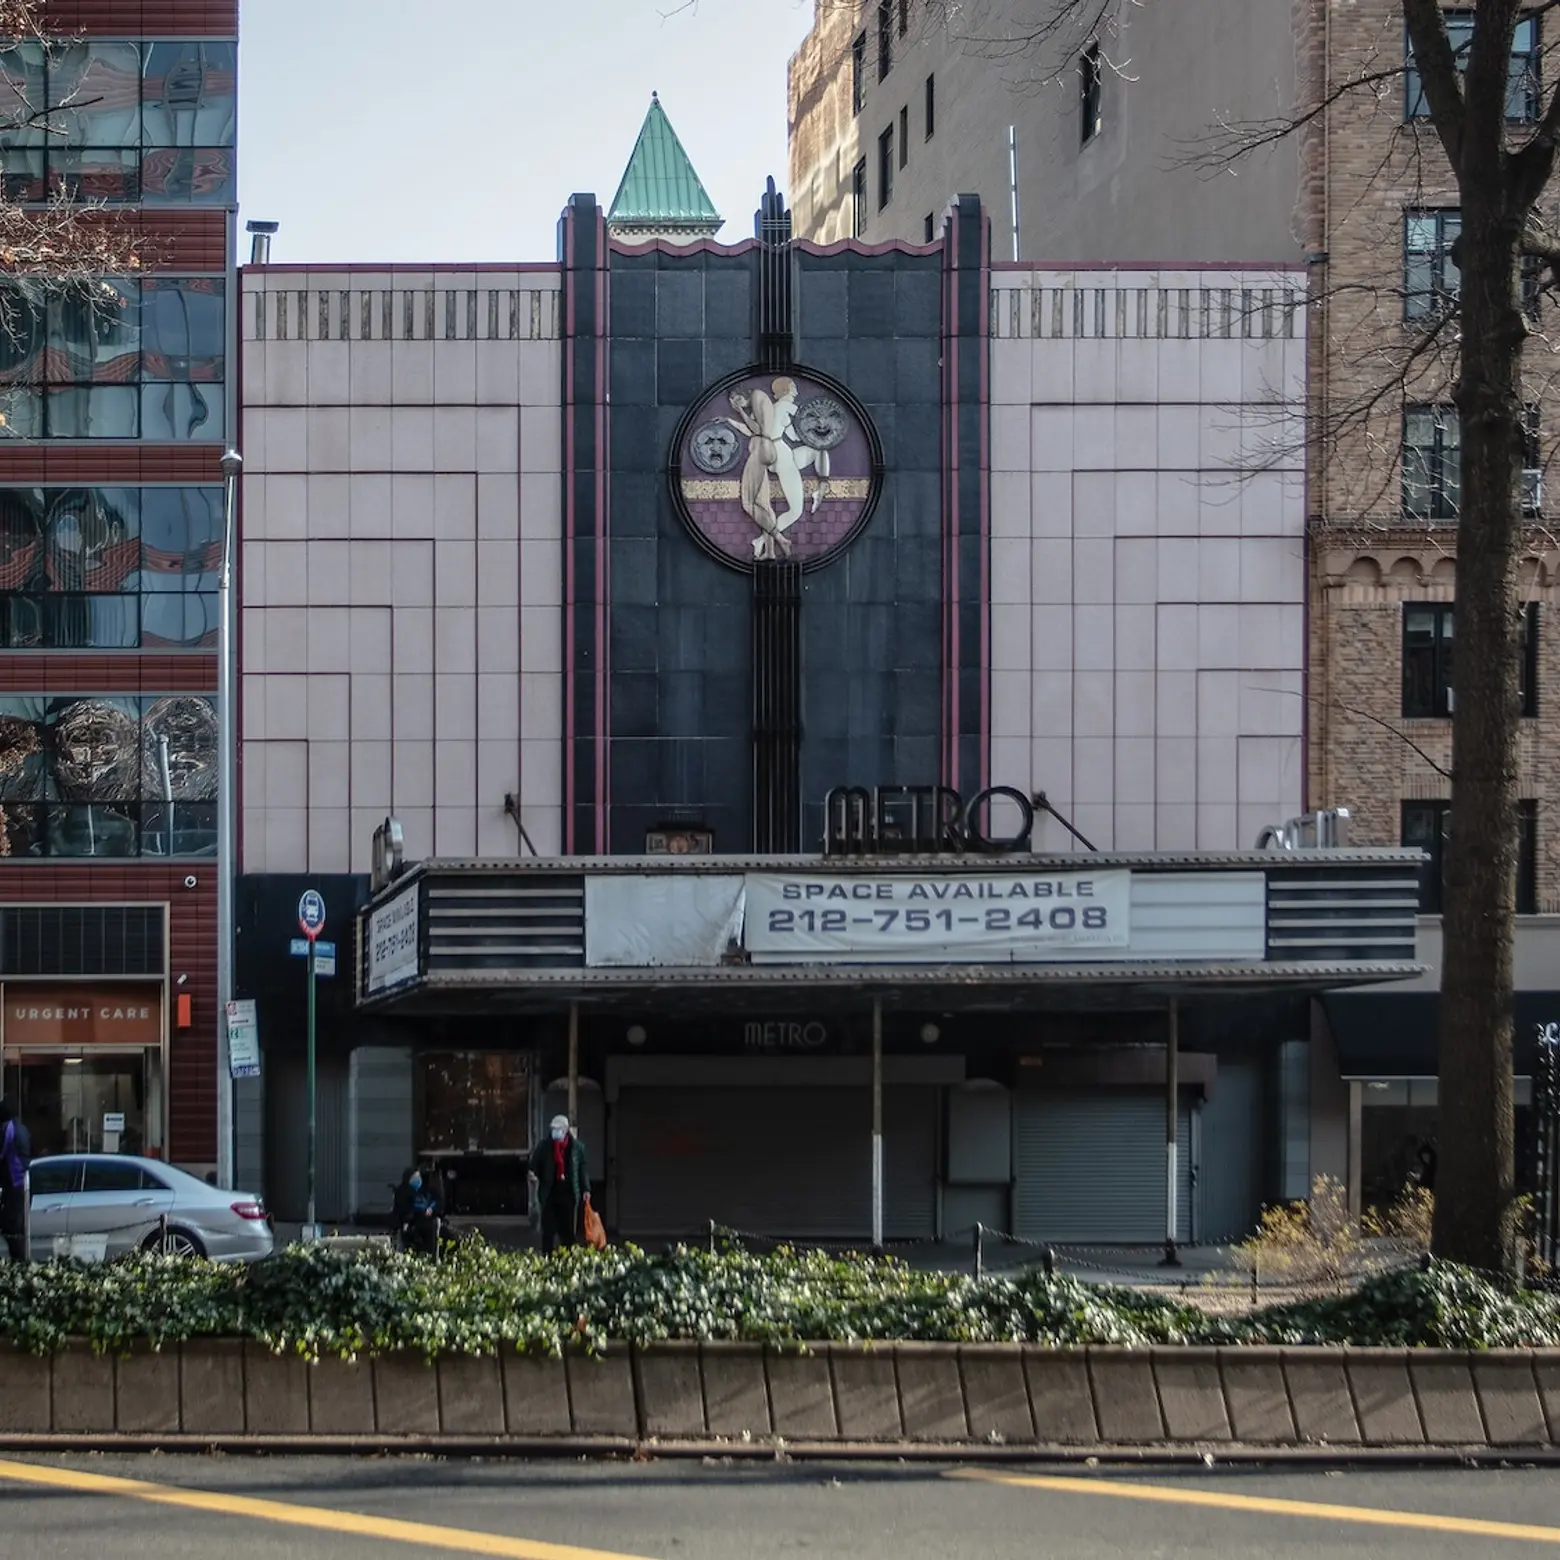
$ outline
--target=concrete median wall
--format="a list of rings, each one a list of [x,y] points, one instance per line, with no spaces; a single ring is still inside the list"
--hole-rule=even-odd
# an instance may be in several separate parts
[[[241,1341],[206,1340],[114,1358],[76,1346],[45,1358],[0,1349],[0,1443],[40,1436],[243,1439],[525,1440],[847,1443],[1061,1447],[1560,1447],[1560,1350],[1463,1352],[1377,1349],[1049,1349],[1015,1346],[821,1345],[802,1353],[735,1344],[667,1344],[550,1361],[510,1353],[496,1357],[446,1356],[431,1364],[414,1355],[312,1364]]]

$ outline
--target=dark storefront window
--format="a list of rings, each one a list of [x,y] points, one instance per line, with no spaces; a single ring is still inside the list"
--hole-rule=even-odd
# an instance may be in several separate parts
[[[1443,908],[1443,878],[1450,803],[1444,800],[1404,801],[1402,805],[1402,845],[1424,850],[1429,857],[1421,878],[1421,913],[1440,914]],[[1532,800],[1518,801],[1518,846],[1516,909],[1519,914],[1536,914],[1536,802]]]
[[[0,488],[0,649],[208,649],[215,645],[222,524],[222,492],[218,487],[72,488]]]
[[[1364,1209],[1386,1212],[1410,1189],[1422,1186],[1433,1193],[1439,1168],[1439,1084],[1434,1076],[1365,1081],[1361,1101],[1361,1198]],[[1516,1168],[1519,1194],[1530,1189],[1532,1088],[1528,1078],[1515,1079]]]
[[[511,1052],[430,1051],[419,1057],[422,1126],[420,1151],[427,1154],[518,1153],[529,1149],[531,1133],[530,1108],[532,1071],[528,1054]]]
[[[468,1217],[520,1219],[527,1215],[530,1197],[525,1156],[531,1137],[533,1067],[529,1054],[516,1052],[439,1050],[424,1052],[418,1057],[416,1080],[417,1142],[419,1159],[430,1161],[440,1174],[449,1211]]]
[[[36,857],[182,857],[212,855],[215,850],[217,781],[217,716],[214,699],[202,695],[49,697],[40,695],[0,697],[0,860]]]

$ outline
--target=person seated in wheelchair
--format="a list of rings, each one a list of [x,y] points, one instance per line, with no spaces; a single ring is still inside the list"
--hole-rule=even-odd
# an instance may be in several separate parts
[[[393,1210],[393,1220],[399,1243],[404,1249],[432,1256],[437,1255],[444,1212],[444,1203],[437,1173],[430,1173],[426,1177],[420,1167],[412,1167],[404,1176],[397,1190]]]

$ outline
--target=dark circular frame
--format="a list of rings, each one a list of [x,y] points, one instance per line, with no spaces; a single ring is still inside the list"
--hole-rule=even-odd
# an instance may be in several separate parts
[[[875,423],[860,400],[834,376],[801,362],[776,368],[752,363],[703,388],[679,419],[666,460],[666,477],[673,504],[688,534],[703,551],[719,563],[738,572],[753,574],[759,560],[742,561],[716,546],[699,528],[688,508],[681,490],[681,454],[687,441],[700,424],[699,417],[714,396],[755,378],[791,375],[807,378],[837,397],[848,412],[857,419],[866,436],[871,467],[869,490],[860,514],[848,533],[827,551],[801,561],[804,574],[828,566],[854,543],[874,516],[881,498],[886,468],[881,440]]]

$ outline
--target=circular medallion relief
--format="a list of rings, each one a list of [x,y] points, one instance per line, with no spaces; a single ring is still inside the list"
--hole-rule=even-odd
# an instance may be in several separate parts
[[[794,370],[786,373],[742,372],[708,391],[684,418],[672,455],[671,476],[675,500],[694,537],[721,561],[746,570],[763,561],[796,561],[809,568],[820,566],[849,544],[870,516],[880,485],[881,463],[878,440],[865,412],[843,387],[816,373]]]

